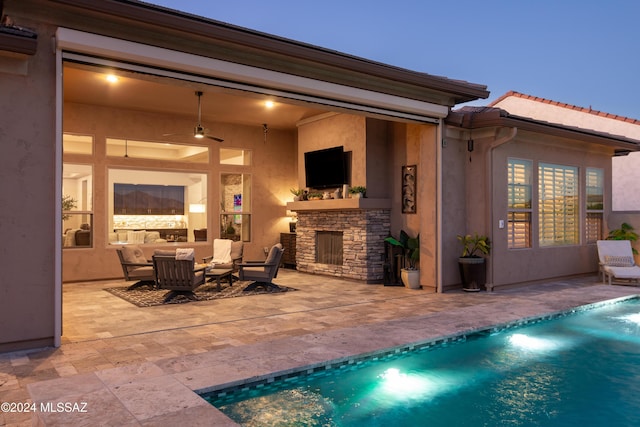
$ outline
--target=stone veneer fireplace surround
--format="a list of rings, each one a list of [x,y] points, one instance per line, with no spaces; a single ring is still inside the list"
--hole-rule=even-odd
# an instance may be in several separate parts
[[[346,199],[294,202],[287,203],[287,209],[297,212],[298,220],[296,230],[296,264],[299,271],[317,274],[322,274],[364,281],[368,283],[380,283],[383,279],[384,239],[390,234],[390,201],[386,199],[368,199]],[[343,233],[343,261],[342,265],[316,263],[316,235],[318,231],[334,231]]]

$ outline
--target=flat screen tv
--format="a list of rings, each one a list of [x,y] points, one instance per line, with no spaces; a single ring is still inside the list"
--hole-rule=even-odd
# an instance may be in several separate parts
[[[306,186],[310,188],[318,189],[336,187],[340,187],[348,182],[346,173],[347,169],[344,148],[341,146],[304,153],[305,161],[305,168]]]

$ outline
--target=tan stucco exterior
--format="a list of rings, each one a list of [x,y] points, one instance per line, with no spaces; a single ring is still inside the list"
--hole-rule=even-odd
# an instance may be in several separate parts
[[[568,128],[559,129],[544,122],[534,122],[512,116],[503,110],[480,108],[478,112],[468,112],[465,121],[468,127],[456,127],[453,119],[449,120],[443,151],[444,185],[445,200],[443,204],[443,273],[443,286],[447,288],[458,283],[457,260],[461,253],[461,248],[456,239],[456,234],[479,234],[489,236],[492,247],[488,262],[487,285],[494,288],[528,283],[546,279],[594,272],[598,270],[596,242],[586,242],[584,236],[585,210],[583,205],[579,211],[580,243],[573,245],[541,247],[538,238],[538,215],[536,170],[540,162],[578,167],[580,179],[580,200],[584,201],[585,173],[586,168],[602,169],[604,177],[604,228],[612,212],[611,195],[611,159],[617,149],[632,148],[635,144],[622,138],[618,141],[610,141],[605,134],[595,135],[588,131],[584,133]],[[507,162],[509,158],[530,160],[533,168],[532,199],[531,248],[509,249],[507,241]],[[608,231],[603,230],[603,239]]]
[[[252,175],[252,237],[245,247],[246,258],[261,258],[265,248],[279,241],[279,233],[288,229],[285,204],[291,199],[290,188],[303,185],[299,161],[305,149],[325,145],[354,145],[352,184],[369,186],[371,195],[392,201],[390,230],[396,234],[401,228],[422,235],[422,285],[435,290],[438,278],[437,252],[439,227],[437,217],[437,178],[441,121],[455,104],[489,96],[486,87],[389,66],[256,32],[131,1],[37,0],[4,0],[2,13],[10,16],[15,24],[38,33],[36,39],[0,33],[0,89],[4,101],[0,107],[0,133],[3,147],[1,160],[3,201],[0,211],[0,231],[9,243],[2,248],[3,279],[0,288],[0,351],[60,344],[63,282],[120,277],[121,272],[113,247],[108,244],[110,190],[108,169],[125,168],[207,173],[207,199],[218,200],[220,172],[240,172]],[[219,167],[216,148],[209,149],[209,165],[106,157],[105,137],[157,140],[159,134],[194,125],[187,115],[164,114],[98,102],[81,104],[64,100],[63,56],[70,53],[90,56],[197,76],[209,85],[215,78],[253,90],[253,97],[267,91],[296,100],[295,105],[312,105],[331,114],[321,130],[305,126],[270,127],[266,139],[262,123],[246,124],[217,121],[214,126],[226,136],[222,146],[252,150],[253,166]],[[63,161],[92,166],[93,247],[62,250],[61,191]],[[418,215],[399,214],[400,166],[417,163],[420,180]],[[62,155],[62,132],[91,135],[95,142],[93,155]],[[207,242],[190,242],[198,258],[210,254],[213,234]],[[207,228],[217,231],[220,219],[214,209],[207,210]],[[326,142],[334,121],[341,123],[336,144]],[[190,76],[179,83],[198,88]],[[144,245],[145,255],[151,255],[155,245]]]

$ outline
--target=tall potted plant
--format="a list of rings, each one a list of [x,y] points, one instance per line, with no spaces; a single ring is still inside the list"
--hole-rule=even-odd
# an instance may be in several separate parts
[[[475,235],[458,235],[457,237],[463,247],[462,255],[458,258],[459,269],[463,286],[463,290],[470,292],[479,292],[486,283],[486,258],[480,255],[489,255],[491,247],[490,242],[488,237],[475,233]]]
[[[420,252],[419,233],[416,238],[412,238],[402,229],[398,240],[392,237],[388,237],[384,240],[392,245],[400,247],[403,249],[404,259],[404,268],[401,269],[401,278],[404,285],[411,289],[420,289],[419,273],[418,264],[420,257]]]

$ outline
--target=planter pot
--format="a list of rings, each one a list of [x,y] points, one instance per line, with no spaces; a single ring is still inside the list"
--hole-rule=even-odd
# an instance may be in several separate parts
[[[485,258],[479,257],[462,257],[458,259],[459,269],[464,291],[471,292],[481,291],[486,283],[486,262]]]
[[[421,289],[420,281],[419,270],[415,270],[401,269],[401,279],[405,287],[412,289]]]

